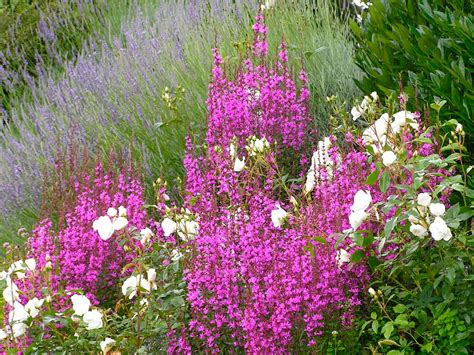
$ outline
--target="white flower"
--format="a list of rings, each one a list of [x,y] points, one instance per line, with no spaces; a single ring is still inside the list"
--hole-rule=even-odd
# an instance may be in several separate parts
[[[311,192],[314,188],[316,183],[315,174],[313,170],[310,170],[307,175],[306,181],[305,183],[304,192],[307,193]]]
[[[350,258],[351,256],[347,251],[343,249],[339,249],[339,250],[337,253],[336,259],[339,267],[340,267],[345,263],[346,263],[350,262]]]
[[[26,267],[26,265],[24,261],[23,260],[19,260],[11,264],[7,272],[10,275],[14,273],[18,279],[24,279],[25,277],[25,273],[22,271],[25,271]]]
[[[150,282],[143,277],[142,275],[137,275],[139,276],[132,276],[127,279],[122,286],[122,292],[124,296],[128,296],[129,299],[132,299],[137,293],[139,287],[149,292],[151,288]]]
[[[36,267],[36,262],[34,258],[30,258],[25,260],[25,263],[27,267],[30,271],[35,271]]]
[[[3,291],[3,297],[8,304],[13,305],[13,303],[19,299],[19,297],[18,288],[14,282],[13,283],[9,277],[7,279],[7,286]]]
[[[80,316],[81,316],[88,312],[91,304],[90,300],[84,295],[74,295],[71,297],[71,301],[73,305],[74,314]]]
[[[7,338],[8,336],[8,334],[2,329],[0,329],[0,341],[1,341]]]
[[[463,128],[462,124],[459,123],[456,125],[455,132],[460,134],[461,133],[463,132]]]
[[[373,91],[370,95],[374,101],[377,101],[379,97],[378,96],[377,92],[375,91]]]
[[[146,245],[151,239],[154,235],[152,231],[148,228],[147,228],[140,230],[140,236],[139,238],[142,245]]]
[[[236,157],[237,151],[237,147],[235,143],[233,142],[232,142],[229,147],[229,154],[232,159],[234,159]]]
[[[365,211],[369,206],[372,201],[372,197],[371,196],[370,191],[359,190],[355,195],[353,205],[351,206],[351,210],[354,211],[361,211],[359,210]]]
[[[106,337],[105,340],[100,342],[100,347],[104,355],[105,355],[114,347],[116,343],[113,339]]]
[[[97,310],[93,310],[86,313],[85,313],[83,317],[83,321],[87,324],[87,328],[88,330],[99,329],[103,327],[102,314]]]
[[[93,230],[98,232],[101,239],[105,241],[109,239],[113,234],[114,232],[114,228],[111,220],[109,216],[102,216],[93,222]]]
[[[171,260],[175,262],[182,258],[183,256],[183,254],[177,250],[175,249],[174,248],[171,252]]]
[[[196,221],[189,221],[181,220],[179,224],[178,233],[178,234],[183,241],[187,242],[191,240],[196,236],[198,231],[199,225]]]
[[[442,240],[448,241],[451,239],[452,235],[451,231],[445,222],[441,217],[436,217],[431,225],[430,224],[429,230],[434,240],[438,241],[444,239]]]
[[[115,231],[119,231],[126,227],[128,225],[128,221],[126,217],[121,216],[117,218],[114,218],[113,225],[113,227]]]
[[[389,115],[385,112],[380,118],[375,121],[373,125],[372,125],[363,132],[363,140],[367,143],[371,143],[380,142],[380,144],[384,145],[386,141],[386,136],[390,119]]]
[[[359,106],[353,106],[351,110],[351,114],[354,121],[356,121],[359,117],[363,115],[365,111]]]
[[[153,283],[156,281],[156,270],[154,268],[150,268],[152,269],[147,270],[147,276],[148,282]]]
[[[9,276],[8,272],[4,271],[1,271],[0,274],[0,281],[2,281],[8,278]]]
[[[245,157],[241,160],[237,157],[235,160],[234,164],[234,168],[233,168],[235,172],[239,172],[243,170],[245,166]]]
[[[419,193],[417,197],[417,203],[422,206],[427,207],[430,205],[432,199],[429,193]]]
[[[416,236],[421,238],[426,236],[428,233],[427,229],[421,225],[417,224],[412,224],[410,227],[410,232]]]
[[[367,219],[368,215],[364,210],[358,210],[352,212],[349,217],[349,221],[351,226],[354,230],[356,229]]]
[[[21,323],[16,323],[12,325],[12,329],[13,335],[15,338],[23,336],[26,332],[27,328],[27,326],[25,323],[19,322]]]
[[[265,148],[265,144],[263,140],[264,139],[257,139],[254,144],[255,150],[258,152],[263,152],[264,148]]]
[[[373,288],[369,288],[368,291],[371,296],[375,297],[376,295],[376,293],[374,289]]]
[[[13,324],[14,323],[19,322],[23,322],[29,319],[30,315],[26,310],[24,306],[19,302],[14,302],[13,307],[13,308],[9,313],[9,323]]]
[[[119,216],[122,217],[126,217],[127,215],[127,211],[125,207],[123,206],[119,206],[118,211]]]
[[[164,236],[167,237],[174,233],[177,230],[177,226],[176,222],[175,222],[169,218],[166,218],[162,221],[161,226],[164,232]]]
[[[382,161],[385,166],[389,166],[393,164],[396,160],[397,159],[395,154],[391,151],[385,151],[382,155]]]
[[[403,127],[408,124],[413,128],[413,129],[418,130],[418,124],[415,120],[415,118],[414,114],[408,111],[402,111],[398,112],[393,115],[394,119],[394,120],[391,124],[391,128],[393,133],[398,134],[396,133],[400,132],[401,127]]]
[[[118,212],[116,211],[118,210],[112,207],[110,207],[107,211],[107,215],[110,217],[116,217]]]
[[[415,224],[419,223],[419,219],[413,215],[409,215],[408,220],[411,222],[409,223]]]
[[[44,303],[44,299],[41,299],[41,300],[35,297],[27,302],[25,306],[25,310],[29,313],[32,318],[34,318],[39,314],[39,310],[43,304]]]
[[[131,276],[123,283],[122,288],[122,292],[124,296],[125,296],[129,295],[129,299],[131,299],[135,296],[136,292],[137,284],[138,284],[136,276]]]
[[[288,216],[288,213],[283,209],[282,209],[280,205],[277,205],[275,210],[272,210],[271,215],[271,219],[275,227],[281,227],[284,223]]]
[[[442,216],[445,212],[446,210],[444,204],[440,203],[431,203],[429,206],[430,213],[434,216],[437,217]]]

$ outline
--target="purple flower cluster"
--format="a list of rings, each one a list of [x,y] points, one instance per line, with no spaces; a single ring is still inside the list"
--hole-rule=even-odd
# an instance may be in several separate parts
[[[245,139],[253,135],[267,138],[270,143],[277,142],[286,148],[300,149],[305,137],[307,127],[311,120],[308,112],[309,92],[304,71],[300,75],[301,88],[299,91],[286,66],[288,60],[285,45],[281,45],[279,59],[274,67],[270,68],[265,62],[268,46],[265,36],[267,31],[262,14],[256,16],[256,24],[254,25],[255,39],[253,50],[257,64],[252,63],[250,59],[245,60],[243,67],[233,79],[226,77],[223,68],[223,61],[217,50],[214,48],[214,64],[207,103],[209,115],[208,122],[207,144],[212,145],[220,145],[226,148],[236,135],[239,147],[245,145]]]
[[[116,297],[114,287],[122,274],[122,268],[134,256],[130,253],[125,253],[124,249],[116,242],[118,233],[127,233],[121,231],[114,234],[111,239],[104,241],[92,227],[93,222],[100,216],[106,215],[108,208],[122,206],[126,207],[129,224],[141,228],[146,227],[146,213],[143,207],[143,188],[141,182],[129,171],[123,171],[116,176],[107,173],[102,166],[98,165],[95,170],[95,176],[84,176],[83,182],[75,184],[76,198],[74,204],[65,212],[65,222],[57,232],[53,231],[51,222],[48,218],[39,223],[28,243],[29,256],[36,259],[39,268],[44,268],[49,260],[53,268],[51,284],[54,289],[61,285],[66,290],[81,289],[95,303]]]
[[[289,73],[285,67],[286,53],[283,45],[275,70],[262,65],[254,67],[249,59],[245,61],[246,71],[241,72],[233,81],[222,75],[222,58],[214,51],[215,64],[208,102],[209,111],[208,150],[204,156],[193,156],[191,143],[188,139],[188,153],[185,158],[187,200],[184,206],[199,218],[199,235],[191,243],[192,255],[185,271],[192,320],[184,333],[171,344],[170,352],[190,352],[189,344],[196,342],[212,351],[218,351],[229,345],[253,353],[284,353],[295,350],[296,339],[303,339],[302,344],[316,347],[318,338],[328,329],[335,330],[350,325],[354,308],[360,304],[359,294],[366,278],[365,269],[338,264],[336,251],[332,243],[311,245],[314,253],[308,252],[308,245],[312,243],[308,233],[317,233],[318,221],[314,221],[309,213],[301,215],[289,213],[287,221],[280,227],[272,223],[272,212],[279,206],[290,212],[290,205],[278,199],[274,186],[279,174],[276,161],[284,148],[301,149],[306,143],[308,118],[306,107],[308,92],[304,86],[299,95]],[[276,144],[277,149],[263,151],[256,155],[245,152],[246,139],[251,136],[264,137]],[[267,33],[259,14],[254,29],[259,48],[265,48],[261,35]],[[233,169],[235,156],[244,157],[248,168],[237,172]],[[238,141],[235,153],[227,150],[235,135]],[[259,50],[256,60],[265,62],[267,50]],[[303,72],[300,77],[305,85],[305,77]]]

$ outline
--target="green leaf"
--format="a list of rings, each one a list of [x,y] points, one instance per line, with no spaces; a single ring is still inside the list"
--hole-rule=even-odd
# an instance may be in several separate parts
[[[402,304],[398,304],[393,308],[395,312],[399,314],[405,312],[405,310],[408,308],[404,305]]]
[[[370,174],[365,182],[366,185],[372,185],[376,183],[379,175],[380,174],[380,170],[376,169]]]
[[[363,250],[357,250],[357,251],[353,253],[351,257],[351,261],[357,263],[361,261],[364,258],[365,254]]]
[[[379,186],[380,184],[380,191],[383,193],[385,193],[390,185],[390,177],[387,171],[385,171],[382,175],[380,179]]]
[[[376,320],[375,319],[372,323],[372,329],[375,334],[377,334],[379,326],[379,322]]]
[[[401,346],[398,343],[392,340],[388,339],[383,339],[385,340],[378,341],[379,345],[384,346],[382,345],[397,346]]]
[[[389,339],[394,329],[393,324],[392,322],[389,322],[385,324],[382,329],[382,332],[385,338],[385,339]]]

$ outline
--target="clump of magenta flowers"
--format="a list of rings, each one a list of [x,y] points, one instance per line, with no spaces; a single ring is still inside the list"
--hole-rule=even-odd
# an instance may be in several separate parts
[[[314,246],[312,254],[306,248],[310,242],[305,230],[311,221],[298,213],[297,202],[286,198],[296,188],[285,184],[278,162],[283,155],[300,161],[308,144],[309,117],[307,108],[309,95],[304,70],[298,74],[300,89],[286,66],[287,58],[285,43],[281,44],[278,58],[273,66],[269,64],[268,47],[266,40],[267,29],[262,15],[258,15],[254,26],[255,38],[252,53],[234,79],[227,78],[222,66],[223,61],[216,48],[208,101],[209,121],[206,153],[199,157],[195,156],[190,139],[184,164],[186,171],[186,208],[197,217],[199,224],[199,235],[189,242],[191,255],[184,269],[191,315],[189,324],[176,343],[171,344],[171,351],[190,352],[190,344],[196,343],[214,351],[222,350],[228,344],[251,353],[273,352],[278,353],[295,350],[300,346],[314,346],[325,330],[349,326],[353,315],[354,307],[360,304],[358,297],[365,276],[363,267],[351,269],[339,264],[336,252],[331,242]]]

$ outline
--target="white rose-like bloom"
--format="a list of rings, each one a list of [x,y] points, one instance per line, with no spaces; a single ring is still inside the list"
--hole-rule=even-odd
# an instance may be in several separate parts
[[[148,227],[146,228],[141,230],[140,233],[140,241],[142,245],[146,245],[151,239],[154,235],[154,234]]]
[[[402,127],[408,124],[413,128],[413,129],[418,130],[418,123],[414,120],[415,118],[414,114],[408,111],[401,111],[397,113],[393,114],[394,120],[391,124],[391,126],[392,132],[396,134],[400,132],[401,128]]]
[[[102,314],[97,310],[93,310],[86,313],[85,313],[83,317],[83,321],[87,324],[87,328],[88,330],[99,329],[103,327]]]
[[[446,210],[444,204],[440,203],[431,203],[429,206],[429,208],[430,212],[433,216],[438,217],[442,216],[445,212]]]
[[[275,210],[272,210],[271,215],[271,219],[275,227],[281,227],[284,223],[288,216],[288,213],[283,209],[282,209],[280,205],[277,205]]]
[[[128,295],[129,299],[131,299],[135,296],[138,283],[137,277],[135,276],[131,276],[123,283],[122,288],[122,292],[124,296]]]
[[[19,294],[17,285],[13,282],[11,280],[8,276],[7,279],[7,286],[3,291],[3,297],[8,304],[13,305],[13,303],[19,299]]]
[[[359,106],[353,106],[351,110],[351,114],[354,122],[355,121],[359,118],[359,117],[363,115],[365,111]]]
[[[432,199],[429,193],[419,193],[417,197],[417,203],[422,206],[427,207],[430,205]]]
[[[0,341],[1,341],[7,338],[8,336],[8,334],[2,329],[0,329]]]
[[[161,226],[164,232],[164,236],[167,237],[174,233],[177,229],[177,223],[170,219],[170,218],[166,218],[162,221]]]
[[[34,318],[39,314],[39,310],[43,304],[44,303],[44,299],[41,299],[41,300],[35,297],[27,302],[25,306],[25,310],[29,313],[32,318]]]
[[[116,341],[110,338],[106,337],[105,340],[100,342],[100,346],[101,350],[103,353],[105,355],[115,346],[116,342]]]
[[[122,217],[126,217],[127,215],[127,211],[125,207],[123,206],[119,206],[118,211],[119,216]]]
[[[197,234],[199,228],[199,224],[195,221],[189,221],[181,220],[179,224],[178,233],[178,234],[183,241],[187,242],[193,239]]]
[[[385,166],[389,166],[393,164],[397,159],[397,158],[393,151],[385,151],[382,155],[382,161]]]
[[[156,280],[156,270],[154,268],[150,268],[152,269],[147,270],[147,278],[149,283],[154,283]]]
[[[448,241],[451,239],[452,235],[451,231],[445,222],[441,217],[436,217],[431,225],[430,224],[429,230],[434,240],[438,241],[443,240]]]
[[[358,228],[368,217],[368,214],[363,210],[358,210],[352,212],[349,217],[349,221],[351,226],[354,230]]]
[[[25,334],[28,327],[27,326],[25,323],[20,322],[12,325],[12,332],[14,337],[17,338],[22,336]]]
[[[105,241],[107,240],[113,235],[114,231],[114,227],[112,222],[109,216],[102,216],[93,222],[93,230],[98,232],[101,239]]]
[[[410,232],[416,236],[421,238],[427,236],[428,232],[426,228],[421,225],[417,224],[412,224],[410,227]]]
[[[234,159],[236,156],[237,152],[237,148],[235,143],[233,142],[232,142],[229,147],[229,154],[232,159]]]
[[[26,311],[25,307],[19,302],[14,302],[13,307],[13,308],[9,313],[9,323],[12,324],[18,322],[23,322],[29,319],[30,318],[30,314]]]
[[[112,207],[110,207],[107,211],[107,215],[110,217],[116,217],[118,213],[117,211],[118,210]]]
[[[363,140],[367,143],[382,142],[383,138],[387,134],[388,126],[390,122],[390,118],[388,114],[384,113],[380,118],[375,121],[373,125],[372,125],[363,132]]]
[[[351,210],[354,211],[365,211],[369,206],[372,201],[372,197],[371,196],[370,191],[359,190],[354,196],[354,201],[352,207],[351,205]]]
[[[346,250],[342,249],[339,249],[339,250],[337,253],[336,259],[339,267],[340,267],[345,263],[351,262],[350,261],[351,254],[349,254]]]
[[[89,311],[91,304],[90,300],[84,295],[75,295],[71,296],[71,301],[73,305],[74,314],[80,316],[84,315],[85,313]]]
[[[237,157],[235,160],[234,164],[234,168],[232,169],[236,172],[239,172],[243,170],[245,166],[245,157],[241,160]]]
[[[25,263],[27,267],[30,271],[35,271],[36,267],[36,262],[34,258],[30,258],[25,260]]]
[[[123,216],[115,218],[112,224],[115,231],[119,231],[126,227],[128,225],[128,221],[126,217],[121,217]]]
[[[305,183],[304,192],[307,193],[311,192],[314,188],[316,183],[315,174],[314,170],[310,169],[307,175],[306,181]]]
[[[254,149],[255,147],[256,152],[263,152],[265,145],[263,139],[256,139],[254,145]]]
[[[175,249],[174,248],[171,252],[171,260],[175,262],[182,258],[183,256],[183,254],[177,250]]]

